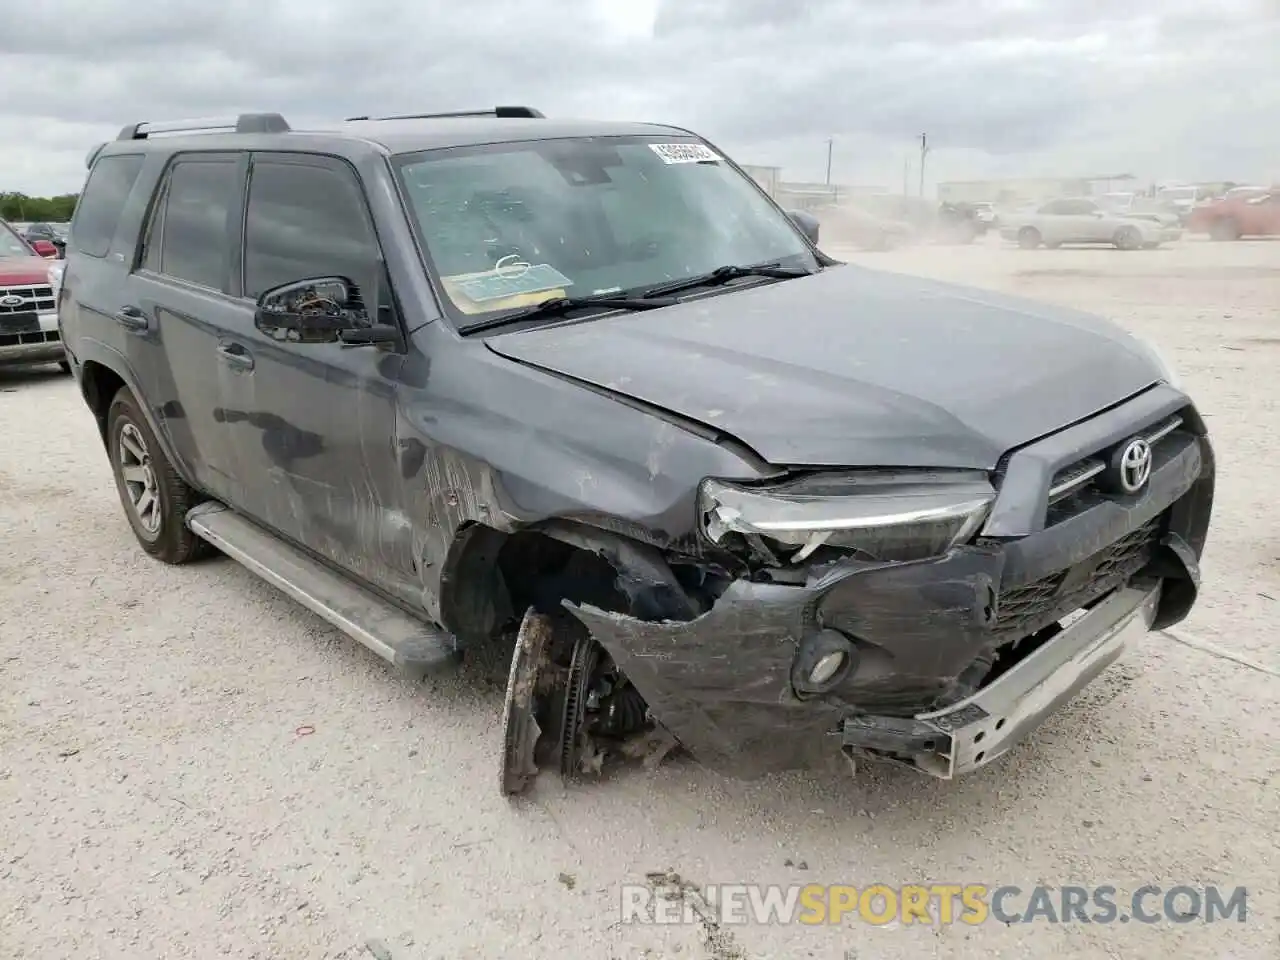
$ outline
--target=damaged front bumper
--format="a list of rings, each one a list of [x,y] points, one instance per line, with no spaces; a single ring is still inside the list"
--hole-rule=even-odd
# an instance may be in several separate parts
[[[1121,588],[1091,609],[1083,612],[1066,628],[990,684],[970,696],[939,711],[920,714],[908,721],[860,716],[845,720],[841,733],[842,746],[851,753],[884,753],[909,757],[911,766],[946,780],[990,764],[1031,733],[1052,711],[1072,698],[1123,652],[1131,626],[1149,630],[1156,616],[1161,592],[1159,584]]]
[[[745,778],[783,770],[821,766],[841,752],[901,761],[934,776],[949,778],[985,765],[1005,753],[1119,656],[1131,628],[1161,628],[1183,619],[1195,601],[1214,484],[1212,451],[1202,434],[1182,430],[1166,441],[1142,496],[1104,499],[1025,536],[979,540],[932,561],[873,563],[850,560],[816,569],[803,585],[739,580],[730,584],[708,611],[690,620],[648,621],[584,605],[566,604],[644,696],[654,716],[701,762],[728,775]],[[814,638],[833,629],[853,642],[856,652],[852,667],[837,686],[818,695],[799,693],[793,671]],[[1006,527],[1018,520],[1016,508],[995,511]],[[1011,466],[1006,489],[1016,472],[1035,473],[1027,463]]]

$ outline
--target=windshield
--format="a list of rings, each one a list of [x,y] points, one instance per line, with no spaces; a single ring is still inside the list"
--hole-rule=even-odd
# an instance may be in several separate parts
[[[0,224],[0,256],[7,257],[29,257],[33,255],[32,250],[5,224]]]
[[[467,316],[523,308],[549,298],[631,292],[704,274],[726,265],[745,266],[770,263],[816,269],[813,253],[796,227],[761,195],[755,184],[698,141],[628,137],[547,140],[441,150],[401,157],[396,163],[417,232],[454,311]]]

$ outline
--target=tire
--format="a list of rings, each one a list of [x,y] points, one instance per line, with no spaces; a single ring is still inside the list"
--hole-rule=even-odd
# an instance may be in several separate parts
[[[1119,249],[1128,251],[1140,249],[1144,242],[1141,234],[1136,228],[1127,226],[1119,229],[1114,236],[1113,241],[1114,245]]]
[[[1019,231],[1017,241],[1019,246],[1023,249],[1029,250],[1038,248],[1042,242],[1042,237],[1039,231],[1033,227],[1024,227]]]
[[[1239,224],[1232,218],[1226,217],[1212,223],[1209,230],[1210,237],[1216,241],[1235,241],[1240,239],[1241,235]]]
[[[130,391],[123,387],[112,400],[107,417],[107,446],[113,474],[124,511],[137,540],[147,554],[167,564],[182,564],[207,554],[211,548],[185,526],[185,514],[202,499],[179,476],[165,454]]]

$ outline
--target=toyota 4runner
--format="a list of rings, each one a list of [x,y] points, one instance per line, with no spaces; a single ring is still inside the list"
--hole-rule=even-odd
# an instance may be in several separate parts
[[[244,114],[225,123],[132,124],[88,156],[89,176],[74,222],[59,301],[60,330],[85,400],[100,428],[125,513],[144,551],[167,563],[188,562],[213,545],[393,663],[415,673],[445,666],[494,638],[514,638],[503,735],[502,790],[517,794],[546,766],[575,777],[639,742],[683,749],[736,777],[818,763],[824,756],[885,759],[946,779],[992,762],[1117,658],[1129,630],[1174,625],[1193,607],[1213,496],[1215,462],[1202,417],[1153,348],[1100,318],[1011,297],[843,264],[818,250],[816,221],[780,210],[725,154],[693,133],[669,126],[553,120],[522,106],[471,113],[350,120],[327,129],[296,131],[278,114]]]

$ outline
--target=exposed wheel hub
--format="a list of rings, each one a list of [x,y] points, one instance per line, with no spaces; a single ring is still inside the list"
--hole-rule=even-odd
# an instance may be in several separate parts
[[[504,719],[504,751],[500,786],[507,795],[523,793],[537,776],[539,765],[553,764],[567,781],[600,773],[607,753],[629,756],[628,745],[635,736],[649,731],[648,708],[639,693],[615,668],[609,656],[578,622],[567,617],[549,617],[530,609],[524,617],[517,637],[507,689]]]

